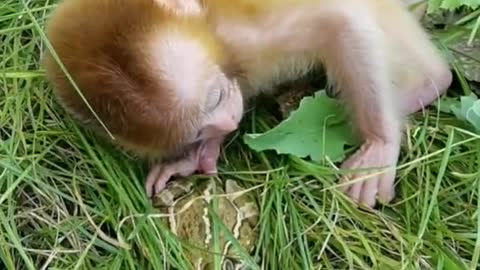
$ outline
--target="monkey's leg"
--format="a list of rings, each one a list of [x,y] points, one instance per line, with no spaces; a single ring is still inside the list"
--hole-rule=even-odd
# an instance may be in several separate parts
[[[406,115],[419,111],[439,99],[441,95],[445,93],[452,81],[452,75],[448,64],[429,40],[419,27],[412,27],[403,36],[399,35],[395,36],[399,39],[395,44],[395,48],[390,49],[393,51],[401,52],[401,62],[396,65],[404,70],[396,71],[396,74],[404,74],[399,78],[397,78],[395,83],[399,90],[399,99],[401,102],[401,112]]]
[[[402,113],[405,115],[411,114],[421,110],[435,101],[439,99],[441,95],[445,93],[452,81],[452,75],[447,65],[440,64],[440,66],[433,65],[425,67],[422,72],[415,75],[414,81],[399,83],[402,89],[399,93],[400,97]],[[428,61],[423,63],[428,64]]]
[[[418,111],[430,104],[441,96],[448,88],[452,80],[452,74],[449,69],[449,65],[439,51],[430,40],[428,35],[415,17],[395,1],[382,1],[384,18],[390,18],[382,20],[382,26],[386,29],[389,39],[388,49],[392,76],[391,76],[398,89],[399,100],[401,103],[401,110],[404,116]],[[406,3],[413,2],[417,3],[419,0],[405,0]]]

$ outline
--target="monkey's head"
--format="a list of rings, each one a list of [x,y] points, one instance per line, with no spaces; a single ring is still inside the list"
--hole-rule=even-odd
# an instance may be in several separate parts
[[[153,76],[161,81],[161,87],[169,92],[168,99],[164,106],[169,108],[173,118],[168,127],[176,134],[183,134],[184,138],[179,137],[173,138],[182,149],[185,145],[187,149],[198,146],[208,152],[208,147],[214,142],[218,142],[229,133],[236,130],[243,114],[243,99],[239,84],[237,80],[239,73],[238,67],[231,56],[224,50],[222,45],[208,29],[198,29],[199,23],[194,27],[186,25],[183,29],[179,23],[174,28],[159,29],[157,34],[152,35],[152,39],[145,43],[148,49],[144,52],[151,52],[142,59],[148,59],[149,69]]]
[[[231,59],[202,16],[182,16],[161,7],[152,0],[133,1],[129,0],[70,0],[64,2],[51,17],[47,29],[49,40],[63,64],[95,112],[117,139],[117,143],[139,154],[169,158],[176,157],[193,148],[198,149],[198,155],[209,151],[207,147],[236,129],[243,113],[243,100]],[[52,56],[48,54],[45,59],[47,74],[54,87],[55,92],[66,109],[79,119],[101,131],[97,121]]]

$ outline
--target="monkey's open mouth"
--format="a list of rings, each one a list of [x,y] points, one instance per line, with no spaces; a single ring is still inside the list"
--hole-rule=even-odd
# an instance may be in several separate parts
[[[217,174],[217,163],[219,156],[220,152],[220,148],[223,141],[223,137],[218,138],[211,138],[203,141],[198,150],[199,151],[198,155],[198,166],[197,170],[202,173],[207,174]]]
[[[217,160],[220,152],[220,148],[223,140],[223,136],[219,138],[212,138],[206,139],[189,144],[185,146],[174,157],[164,161],[164,163],[176,163],[182,161],[188,160],[196,165],[196,173],[207,174],[213,174],[217,173]]]

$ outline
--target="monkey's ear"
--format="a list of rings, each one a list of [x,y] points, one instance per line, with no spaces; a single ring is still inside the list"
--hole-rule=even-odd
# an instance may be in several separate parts
[[[197,15],[201,13],[202,11],[199,1],[195,0],[154,0],[155,2],[165,8],[166,8],[176,14],[187,15]]]

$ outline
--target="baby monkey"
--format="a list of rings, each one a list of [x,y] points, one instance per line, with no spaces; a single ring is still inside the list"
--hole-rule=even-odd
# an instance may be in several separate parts
[[[351,169],[340,181],[343,189],[353,200],[373,207],[377,201],[388,202],[394,197],[395,166],[398,160],[404,117],[431,103],[449,87],[452,77],[449,68],[416,20],[399,0],[235,0],[69,0],[62,3],[50,19],[47,30],[49,39],[61,60],[91,106],[115,137],[115,143],[138,154],[162,159],[151,170],[146,181],[147,194],[152,196],[162,190],[174,175],[188,176],[196,172],[215,173],[221,145],[226,135],[237,129],[243,113],[244,102],[263,91],[269,93],[280,83],[300,78],[318,64],[324,64],[329,79],[350,111],[355,128],[363,142],[360,148],[342,164],[342,169]],[[64,107],[80,120],[102,133],[96,120],[51,55],[47,54],[45,61],[48,77]],[[376,174],[355,168],[390,168]],[[369,175],[362,181],[352,180]]]

